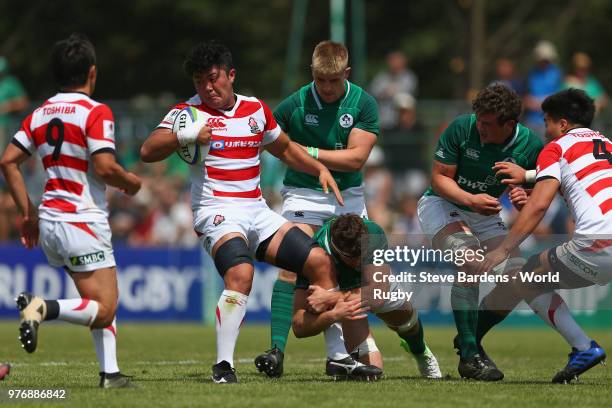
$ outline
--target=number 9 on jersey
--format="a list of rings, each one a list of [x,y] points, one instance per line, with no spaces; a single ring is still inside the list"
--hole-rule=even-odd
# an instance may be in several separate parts
[[[176,152],[183,161],[191,165],[199,164],[204,161],[209,149],[209,145],[201,145],[197,143],[191,143],[186,145],[178,147]],[[193,107],[189,106],[190,107],[183,108],[177,115],[174,122],[172,130],[174,134],[199,120],[203,120],[202,113]]]

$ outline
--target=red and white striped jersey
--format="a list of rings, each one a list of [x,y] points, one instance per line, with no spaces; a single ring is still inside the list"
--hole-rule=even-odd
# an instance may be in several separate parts
[[[262,199],[260,188],[260,148],[275,141],[281,132],[268,106],[257,98],[236,95],[237,101],[231,110],[219,111],[205,106],[197,94],[184,103],[174,106],[158,126],[171,129],[175,118],[179,111],[188,106],[193,106],[203,113],[208,126],[212,129],[212,135],[209,152],[202,164],[191,167],[191,193],[193,209],[206,204],[227,200],[240,201],[248,200],[257,201]]]
[[[46,101],[23,121],[20,130],[15,134],[12,143],[31,155],[35,149],[42,160],[46,175],[46,182],[39,210],[39,218],[55,221],[84,222],[106,221],[108,216],[105,193],[106,184],[95,176],[90,165],[90,158],[92,154],[105,151],[114,152],[115,148],[113,115],[109,107],[93,100],[83,93],[59,93]]]
[[[541,152],[537,161],[537,180],[549,178],[555,178],[561,182],[560,190],[569,206],[576,223],[575,233],[584,235],[599,234],[612,234],[612,143],[600,133],[587,128],[575,129],[547,144]]]

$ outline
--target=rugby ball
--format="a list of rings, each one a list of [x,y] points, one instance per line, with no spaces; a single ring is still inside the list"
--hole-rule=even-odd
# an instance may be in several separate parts
[[[201,145],[197,143],[191,143],[186,145],[180,145],[176,151],[177,155],[187,164],[194,165],[198,164],[204,161],[211,145]],[[174,122],[172,130],[174,134],[195,122],[204,120],[202,112],[199,111],[195,108],[190,106],[182,109],[177,115]]]

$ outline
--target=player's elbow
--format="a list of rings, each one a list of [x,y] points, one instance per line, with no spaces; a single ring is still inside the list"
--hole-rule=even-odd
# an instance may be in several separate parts
[[[145,142],[141,148],[140,149],[140,160],[146,163],[150,163],[155,161],[154,152],[154,150]]]

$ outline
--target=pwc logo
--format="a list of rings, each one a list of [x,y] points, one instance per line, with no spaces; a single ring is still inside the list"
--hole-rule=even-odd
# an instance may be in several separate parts
[[[222,119],[217,117],[212,117],[207,120],[207,121],[206,125],[213,130],[225,130],[226,126]]]

